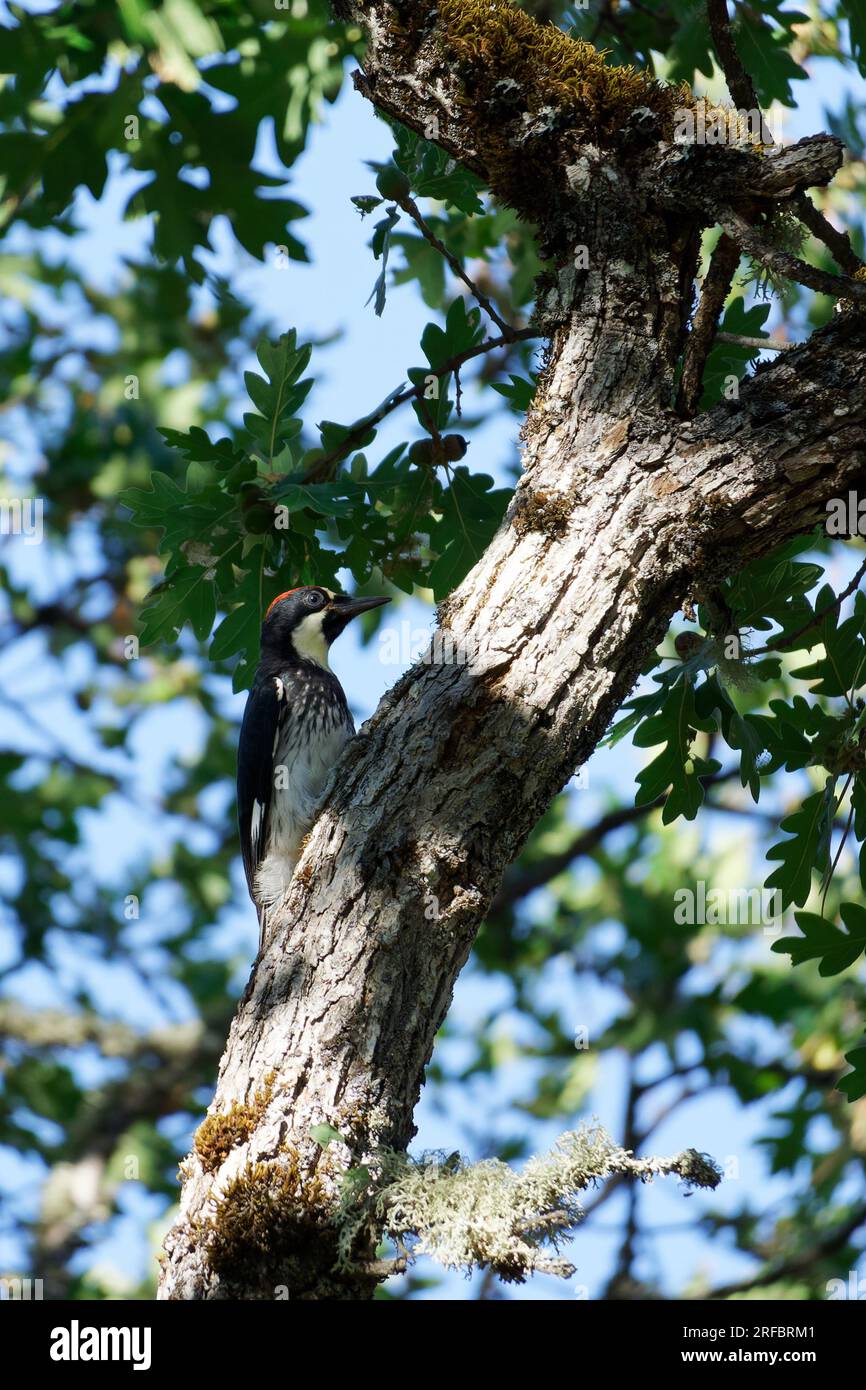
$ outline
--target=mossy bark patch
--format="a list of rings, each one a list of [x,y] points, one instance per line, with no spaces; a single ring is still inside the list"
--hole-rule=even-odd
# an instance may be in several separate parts
[[[268,1075],[250,1103],[242,1104],[234,1101],[228,1110],[207,1116],[200,1126],[194,1138],[195,1150],[205,1170],[209,1172],[216,1171],[235,1147],[247,1141],[255,1130],[272,1098],[276,1072]]]
[[[213,1273],[218,1275],[228,1298],[234,1286],[242,1288],[244,1298],[303,1298],[308,1290],[319,1287],[336,1261],[336,1232],[331,1219],[331,1206],[322,1177],[305,1172],[296,1149],[288,1149],[277,1161],[249,1164],[230,1182],[219,1199],[214,1215],[208,1219],[204,1234],[207,1261]]]
[[[666,137],[673,133],[674,112],[695,100],[687,84],[665,85],[631,66],[608,65],[603,54],[586,41],[571,38],[553,24],[542,24],[504,0],[441,0],[438,16],[452,60],[456,56],[465,74],[467,86],[484,99],[520,105],[533,114],[552,107],[591,143],[603,143],[619,133],[626,118],[639,108],[647,108],[659,117]]]

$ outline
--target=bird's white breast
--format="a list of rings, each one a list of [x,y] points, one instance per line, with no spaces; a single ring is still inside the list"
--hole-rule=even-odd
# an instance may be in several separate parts
[[[277,680],[277,689],[281,704],[281,713],[274,744],[272,799],[269,810],[266,852],[256,878],[257,894],[262,902],[270,903],[287,889],[303,840],[311,826],[324,787],[342,749],[354,731],[345,709],[334,701],[332,693],[322,682],[301,672]],[[292,704],[286,703],[286,687],[292,690]]]

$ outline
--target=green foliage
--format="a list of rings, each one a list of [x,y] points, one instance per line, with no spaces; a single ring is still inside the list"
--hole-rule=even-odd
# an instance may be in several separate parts
[[[705,11],[692,0],[670,0],[660,8],[630,4],[612,19],[603,14],[598,19],[592,9],[577,8],[568,14],[573,35],[599,41],[600,33],[614,63],[636,63],[649,68],[656,54],[664,54],[664,76],[670,81],[694,81],[695,74],[712,77],[714,53]],[[774,100],[793,106],[797,95],[794,84],[808,77],[802,52],[791,53],[795,25],[799,26],[797,38],[823,46],[825,39],[819,30],[819,19],[789,8],[784,0],[762,0],[762,5],[745,9],[728,6],[734,21],[734,38],[741,60],[755,82],[759,102],[765,108]],[[858,8],[856,0],[839,0],[838,11],[841,17]]]
[[[461,466],[449,471],[449,486],[442,490],[440,500],[441,512],[431,531],[431,539],[439,553],[429,572],[430,586],[436,599],[443,598],[461,581],[482,555],[501,519],[511,494],[509,489],[495,489],[493,478],[482,474],[473,474],[466,468]]]
[[[718,762],[691,756],[691,745],[697,730],[709,730],[714,724],[699,715],[696,708],[694,687],[687,677],[672,687],[657,712],[642,721],[634,735],[635,746],[652,748],[664,743],[663,750],[639,773],[636,804],[646,804],[668,791],[662,818],[665,824],[679,816],[692,820],[703,802],[704,795],[702,779],[717,771],[720,766]]]
[[[311,347],[296,347],[296,334],[292,331],[282,337],[278,344],[261,343],[258,348],[258,359],[266,374],[264,378],[253,372],[245,373],[244,379],[248,394],[258,413],[244,414],[244,424],[258,444],[258,450],[250,450],[269,471],[288,472],[293,464],[290,443],[301,430],[303,422],[295,416],[313,383],[311,379],[303,382],[297,381],[310,361]]]
[[[784,906],[792,902],[802,906],[811,894],[813,866],[824,869],[826,865],[828,831],[834,806],[832,779],[828,779],[826,790],[809,795],[796,812],[782,820],[779,827],[791,837],[771,847],[766,854],[769,861],[780,860],[780,865],[767,878],[767,887],[780,889]]]
[[[793,102],[791,81],[807,80],[807,73],[795,60],[789,51],[794,26],[807,20],[809,16],[786,9],[772,1],[764,7],[765,14],[739,12],[734,28],[735,42],[743,64],[753,80],[758,100],[765,109],[776,100],[789,105]]]
[[[838,1083],[838,1089],[846,1095],[849,1102],[854,1102],[862,1099],[866,1094],[866,1047],[861,1047],[845,1054],[845,1060],[853,1069],[844,1075]]]
[[[788,953],[794,965],[808,960],[820,960],[819,973],[824,976],[836,975],[853,965],[866,950],[866,908],[855,904],[842,904],[841,915],[847,931],[843,931],[822,917],[802,912],[796,914],[797,924],[803,933],[802,937],[783,938],[773,944],[773,951]]]
[[[400,589],[425,584],[440,599],[461,581],[481,555],[503,515],[511,490],[495,487],[492,477],[453,465],[442,433],[454,411],[447,387],[454,373],[440,370],[472,349],[481,338],[479,311],[458,298],[451,303],[443,327],[429,322],[420,341],[429,368],[410,369],[408,376],[417,390],[413,405],[419,424],[433,436],[428,462],[418,466],[402,444],[370,472],[365,454],[352,452],[355,445],[369,446],[377,429],[363,421],[347,427],[326,420],[319,425],[320,447],[302,448],[303,421],[296,415],[314,382],[300,377],[310,363],[311,348],[298,345],[294,329],[276,343],[260,342],[256,353],[264,375],[247,371],[244,380],[254,409],[243,415],[246,434],[214,440],[198,425],[187,431],[162,430],[165,439],[187,462],[184,487],[162,472],[152,472],[149,487],[124,489],[117,499],[130,510],[135,525],[160,534],[159,552],[167,557],[165,576],[148,595],[140,637],[145,645],[174,642],[187,623],[199,642],[209,638],[217,613],[225,614],[212,639],[209,658],[218,663],[235,657],[234,689],[248,687],[256,663],[261,615],[274,594],[302,582],[336,586],[339,563],[347,563],[359,583],[368,581],[375,566]]]
[[[711,349],[704,371],[701,408],[706,409],[723,399],[732,379],[738,381],[743,378],[750,364],[754,363],[757,355],[756,350],[724,342],[716,342]],[[739,295],[730,300],[722,317],[720,329],[726,333],[749,337],[770,337],[764,330],[764,323],[770,312],[770,304],[756,304],[747,308],[743,297]]]
[[[381,268],[370,297],[374,302],[374,309],[377,316],[381,316],[384,311],[386,299],[387,271],[392,231],[399,221],[399,215],[394,206],[386,210],[386,216],[375,225],[371,246],[375,259],[381,260]]]
[[[826,583],[811,597],[822,567],[795,558],[801,541],[749,566],[700,605],[704,634],[691,636],[683,648],[685,659],[654,675],[658,691],[634,698],[608,738],[613,744],[630,731],[637,747],[665,747],[638,775],[637,804],[645,804],[667,792],[662,819],[693,818],[704,797],[707,777],[721,765],[698,760],[692,748],[702,732],[738,754],[740,779],[757,802],[766,785],[779,771],[807,771],[822,784],[780,820],[781,839],[768,848],[766,890],[777,892],[781,907],[807,904],[820,877],[825,901],[838,860],[853,831],[862,846],[866,835],[866,749],[863,737],[866,705],[857,691],[866,660],[866,600],[858,591],[849,617],[842,617],[843,596]],[[839,908],[847,933],[813,912],[795,914],[804,937],[786,937],[773,948],[790,954],[794,964],[818,959],[821,974],[835,974],[853,964],[863,952],[865,912],[857,903],[843,901]],[[772,631],[767,658],[758,661],[750,650],[748,629],[765,634]],[[806,666],[792,661],[784,677],[779,663],[804,650],[814,654]],[[860,848],[861,883],[866,883],[866,854]],[[809,685],[808,697],[796,690],[799,683]]]
[[[493,389],[503,396],[509,403],[512,410],[519,415],[524,415],[528,409],[536,390],[537,378],[529,380],[511,374],[509,383],[493,383]]]
[[[861,74],[866,76],[866,13],[856,0],[840,0],[840,15],[844,17],[848,24],[852,51]]]
[[[424,139],[415,132],[396,122],[392,122],[396,143],[393,162],[406,176],[415,195],[436,200],[469,216],[484,212],[484,205],[478,195],[484,188],[480,180],[437,146]]]

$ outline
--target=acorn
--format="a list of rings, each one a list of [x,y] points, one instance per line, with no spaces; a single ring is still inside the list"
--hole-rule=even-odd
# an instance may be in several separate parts
[[[410,447],[409,452],[409,457],[412,462],[420,466],[429,466],[433,464],[434,458],[434,448],[433,441],[428,438],[415,441]]]
[[[383,198],[399,203],[408,199],[411,193],[411,185],[407,176],[394,165],[389,165],[380,171],[376,179],[376,186]]]
[[[456,434],[447,435],[442,438],[442,451],[446,459],[450,461],[456,461],[462,458],[466,454],[467,448],[467,441],[463,436]]]
[[[683,662],[688,661],[702,647],[704,639],[700,634],[688,631],[677,633],[674,644],[677,654]]]
[[[240,505],[242,512],[249,512],[255,504],[265,497],[265,495],[262,489],[258,484],[251,482],[247,482],[242,485],[240,492]]]
[[[258,535],[267,533],[271,529],[273,522],[273,507],[257,501],[244,515],[243,520],[244,527],[247,532]]]

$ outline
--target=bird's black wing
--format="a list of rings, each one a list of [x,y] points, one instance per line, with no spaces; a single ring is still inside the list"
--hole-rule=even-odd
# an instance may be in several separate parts
[[[254,684],[247,701],[240,732],[238,755],[237,798],[240,839],[246,878],[251,898],[256,902],[253,889],[256,871],[265,852],[268,816],[273,790],[274,744],[279,722],[280,704],[277,682],[271,677]]]

